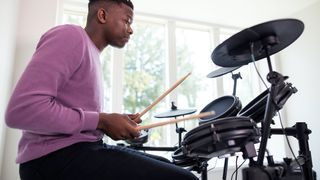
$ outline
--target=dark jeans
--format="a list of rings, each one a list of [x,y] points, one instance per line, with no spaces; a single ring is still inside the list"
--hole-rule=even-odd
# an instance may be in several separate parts
[[[78,143],[49,154],[43,157],[24,163],[20,165],[20,176],[22,180],[198,180],[191,172],[172,164],[164,158],[143,153],[124,147],[107,145],[100,142],[91,143],[87,142],[82,143]]]

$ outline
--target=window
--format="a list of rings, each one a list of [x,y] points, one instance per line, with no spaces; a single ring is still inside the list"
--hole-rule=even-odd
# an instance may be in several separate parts
[[[104,111],[109,112],[136,113],[142,111],[153,102],[175,82],[191,71],[193,75],[188,78],[162,101],[142,117],[144,125],[157,121],[162,121],[162,119],[155,119],[154,115],[170,110],[171,104],[173,100],[179,109],[196,109],[200,111],[208,104],[219,97],[227,95],[232,95],[233,85],[233,81],[230,74],[216,78],[206,78],[207,74],[218,68],[211,60],[212,49],[238,31],[238,29],[234,29],[212,25],[198,23],[164,18],[166,17],[147,17],[142,15],[136,14],[133,26],[134,33],[130,41],[125,48],[119,50],[109,47],[104,50],[101,56],[104,82]],[[243,105],[245,105],[258,94],[260,88],[258,84],[258,78],[252,65],[247,65],[235,71],[234,73],[241,73],[242,79],[239,79],[237,85],[237,95],[240,99]],[[149,133],[149,139],[146,146],[172,146],[178,144],[178,136],[175,130],[175,125],[169,125],[151,129]],[[86,8],[87,4],[76,4],[71,5],[65,2],[61,23],[70,23],[84,26],[86,18]],[[181,123],[178,125],[184,128],[188,131],[198,126],[198,120]],[[117,143],[107,138],[108,143]],[[171,154],[166,152],[167,156]],[[79,7],[74,9],[71,7]]]
[[[72,11],[68,11],[66,10],[63,14],[62,24],[74,24],[79,25],[83,27],[84,27],[86,21],[86,17],[85,13],[78,12]]]
[[[140,21],[136,21],[133,25],[134,33],[131,40],[124,49],[124,79],[122,80],[124,85],[123,92],[123,109],[125,113],[141,112],[158,98],[165,91],[166,85],[166,28],[164,24],[150,23]],[[153,128],[149,133],[148,145],[157,146],[166,144],[166,135],[165,127]],[[162,101],[153,108],[145,115],[143,117],[144,121],[143,124],[149,124],[158,120],[153,117],[159,108],[165,106],[164,101]]]
[[[177,76],[181,77],[188,73],[188,72],[192,72],[192,76],[185,82],[181,86],[177,91],[178,97],[177,101],[182,107],[187,108],[191,107],[196,109],[199,111],[206,105],[210,103],[210,101],[214,99],[215,95],[214,81],[213,79],[209,79],[205,76],[215,67],[210,58],[210,54],[212,50],[212,44],[211,35],[209,29],[195,29],[187,28],[182,26],[176,28],[176,46],[177,68]],[[198,125],[198,121],[189,121],[184,123],[187,130],[190,130]]]

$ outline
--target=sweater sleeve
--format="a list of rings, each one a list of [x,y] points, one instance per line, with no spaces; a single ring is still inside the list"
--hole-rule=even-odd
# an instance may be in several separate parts
[[[63,134],[73,134],[85,131],[95,130],[97,126],[99,113],[94,111],[86,111],[79,107],[69,107],[58,100],[58,94],[68,80],[82,63],[85,44],[80,33],[71,26],[65,26],[52,29],[42,36],[38,44],[35,52],[31,60],[16,86],[8,105],[5,116],[6,122],[9,127],[30,131],[35,133],[48,135]]]

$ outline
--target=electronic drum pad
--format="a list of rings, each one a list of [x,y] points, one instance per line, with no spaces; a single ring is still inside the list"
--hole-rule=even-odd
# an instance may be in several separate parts
[[[217,157],[228,154],[231,154],[242,151],[248,143],[258,143],[260,136],[260,131],[255,122],[251,118],[238,116],[240,117],[229,117],[218,119],[214,121],[203,124],[193,129],[187,133],[184,137],[181,148],[184,155],[188,157],[193,157],[208,158]]]

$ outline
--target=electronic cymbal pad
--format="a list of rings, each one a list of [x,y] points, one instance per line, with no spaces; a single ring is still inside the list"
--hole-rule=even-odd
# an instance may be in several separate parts
[[[242,66],[237,66],[235,67],[224,67],[217,69],[213,71],[207,75],[207,78],[213,78],[221,76],[231,72],[241,67]]]
[[[191,114],[197,111],[195,110],[197,109],[178,109],[174,110],[171,110],[167,112],[165,112],[155,115],[156,118],[166,118],[175,117]]]
[[[302,33],[304,29],[304,25],[302,21],[295,19],[279,19],[277,20],[270,21],[263,23],[247,28],[232,36],[228,39],[215,48],[211,55],[211,59],[216,65],[224,67],[233,67],[245,65],[252,62],[252,53],[255,60],[259,60],[276,53],[280,51],[288,46],[296,40]]]
[[[170,118],[175,117],[182,116],[186,115],[191,114],[197,111],[196,109],[178,109],[177,106],[175,106],[174,102],[171,102],[171,110],[166,112],[161,113],[154,116],[156,118]]]

